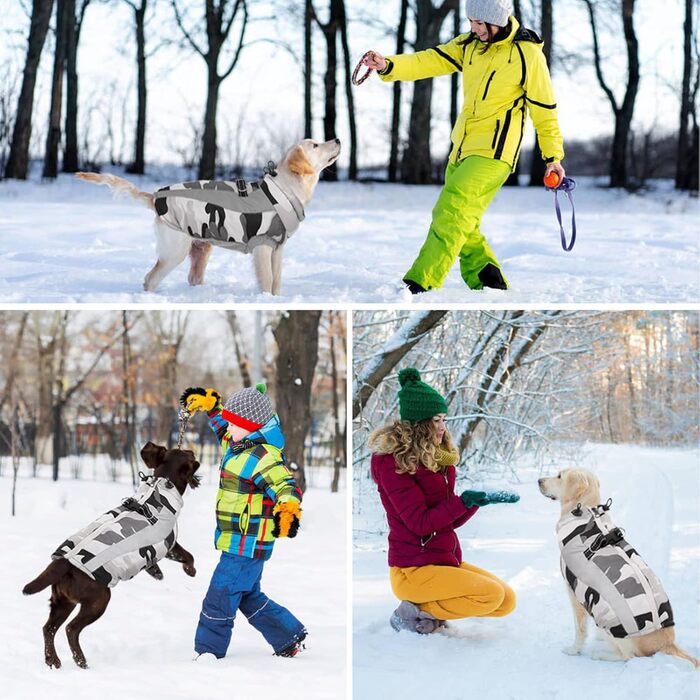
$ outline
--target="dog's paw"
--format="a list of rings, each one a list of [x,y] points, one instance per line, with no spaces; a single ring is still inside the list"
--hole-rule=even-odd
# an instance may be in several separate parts
[[[581,654],[581,647],[575,644],[562,648],[562,652],[568,655],[572,655],[573,656]]]
[[[619,654],[615,652],[604,649],[596,649],[591,652],[590,657],[595,660],[615,662],[627,660]]]

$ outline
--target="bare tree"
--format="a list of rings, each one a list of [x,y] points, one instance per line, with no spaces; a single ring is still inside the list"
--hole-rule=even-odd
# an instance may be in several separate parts
[[[447,312],[444,310],[417,311],[409,315],[396,334],[387,340],[383,348],[375,355],[373,359],[357,378],[353,392],[353,418],[357,417],[376,388],[381,382],[410,350],[418,343],[440,322]]]
[[[415,81],[409,126],[408,141],[402,164],[402,181],[411,184],[423,184],[430,183],[434,180],[430,146],[430,127],[433,79]],[[455,9],[458,0],[444,0],[438,6],[434,6],[432,0],[416,0],[416,38],[414,49],[418,51],[435,46],[439,41],[441,27],[448,14]]]
[[[398,167],[401,113],[401,81],[394,81],[393,86],[392,117],[391,130],[390,157],[388,171],[388,178],[389,182],[397,182]],[[400,15],[397,33],[397,43],[396,53],[401,55],[404,51],[406,41],[405,37],[409,4],[408,0],[400,0]]]
[[[144,174],[145,168],[145,144],[147,104],[146,43],[145,33],[146,15],[148,7],[148,0],[124,0],[133,11],[136,46],[137,88],[137,117],[134,144],[134,157],[126,172],[136,174]]]
[[[30,29],[22,83],[15,118],[13,134],[7,165],[5,169],[5,176],[9,178],[26,179],[28,170],[34,94],[39,63],[49,26],[53,5],[53,0],[33,0]]]
[[[343,52],[345,73],[344,71],[344,76],[346,99],[348,114],[348,122],[350,146],[349,149],[349,160],[348,179],[352,181],[357,180],[358,171],[357,160],[357,134],[355,114],[354,97],[351,78],[353,70],[349,48],[348,35],[348,21],[346,13],[346,6],[344,0],[337,0],[339,7],[340,29],[341,43]]]
[[[304,5],[304,138],[312,138],[313,127],[312,106],[312,62],[313,32],[312,32],[314,12],[312,0],[305,0]]]
[[[230,329],[233,340],[235,353],[244,388],[245,387],[252,387],[253,384],[250,372],[251,366],[250,358],[246,352],[237,317],[236,311],[230,310],[225,312],[225,317]]]
[[[594,67],[599,84],[609,101],[615,118],[615,124],[609,170],[610,176],[609,187],[628,187],[628,148],[634,108],[640,80],[640,68],[638,46],[634,25],[635,0],[620,0],[620,7],[627,57],[627,70],[625,94],[620,104],[605,79],[603,73],[595,11],[595,3],[591,0],[583,0],[587,7],[593,39]]]
[[[311,423],[310,401],[311,397],[311,388],[318,356],[319,323],[322,311],[309,311],[288,311],[283,313],[273,332],[278,348],[277,362],[276,406],[285,435],[286,445],[285,450],[289,458],[290,464],[295,471],[295,478],[303,492],[306,488],[306,479],[304,471],[304,445]]]
[[[677,189],[698,191],[698,126],[695,114],[695,107],[700,79],[700,63],[697,59],[693,60],[693,48],[696,44],[697,31],[693,21],[693,9],[697,12],[698,4],[697,0],[684,0],[685,9],[683,29],[684,40],[683,63],[683,74],[681,88],[681,99],[675,183]]]
[[[207,44],[206,51],[196,42],[190,29],[186,28],[183,16],[176,0],[171,0],[177,24],[182,33],[187,44],[204,59],[207,67],[207,96],[205,110],[201,157],[198,170],[198,179],[213,179],[215,175],[217,144],[216,120],[220,87],[223,82],[232,72],[237,64],[244,46],[244,39],[249,17],[247,0],[205,0],[205,17]],[[233,54],[227,67],[220,74],[218,65],[224,47],[237,19],[240,19],[240,30]]]

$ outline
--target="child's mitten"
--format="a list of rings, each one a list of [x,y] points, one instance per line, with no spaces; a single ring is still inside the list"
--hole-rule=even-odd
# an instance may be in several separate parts
[[[189,387],[183,393],[180,398],[180,403],[192,414],[199,410],[209,412],[220,402],[221,398],[219,394],[216,390],[209,388],[205,389],[201,387]]]
[[[292,538],[296,536],[299,526],[302,512],[298,502],[294,500],[288,501],[276,504],[273,510],[274,527],[272,533],[273,537],[288,537]]]
[[[483,506],[495,503],[513,503],[518,502],[520,498],[518,494],[506,491],[488,491],[490,492],[466,490],[460,494],[460,497],[466,507]]]

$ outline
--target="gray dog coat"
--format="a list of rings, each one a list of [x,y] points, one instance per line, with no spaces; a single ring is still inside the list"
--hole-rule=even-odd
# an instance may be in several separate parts
[[[119,581],[129,580],[164,557],[175,544],[177,537],[177,519],[183,504],[183,498],[171,482],[163,477],[154,481],[150,479],[143,483],[131,498],[125,499],[120,506],[107,512],[63,542],[52,555],[52,559],[63,558],[95,580],[110,587],[116,586]]]
[[[229,181],[196,181],[177,184],[158,189],[154,194],[156,213],[168,226],[188,234],[193,238],[246,253],[261,244],[275,247],[284,243],[297,229],[305,216],[302,204],[295,196],[284,192],[276,183],[273,175],[267,174],[262,180],[248,183],[243,180]]]
[[[640,636],[674,624],[671,605],[660,581],[636,551],[624,539],[622,531],[615,526],[607,512],[611,501],[604,505],[599,505],[592,508],[579,506],[557,523],[557,534],[561,555],[561,570],[576,598],[593,618],[596,624],[616,638]]]

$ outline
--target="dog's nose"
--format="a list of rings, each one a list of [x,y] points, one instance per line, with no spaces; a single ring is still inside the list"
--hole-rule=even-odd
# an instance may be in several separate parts
[[[340,141],[336,136],[335,141],[335,143],[339,145],[340,145]]]

